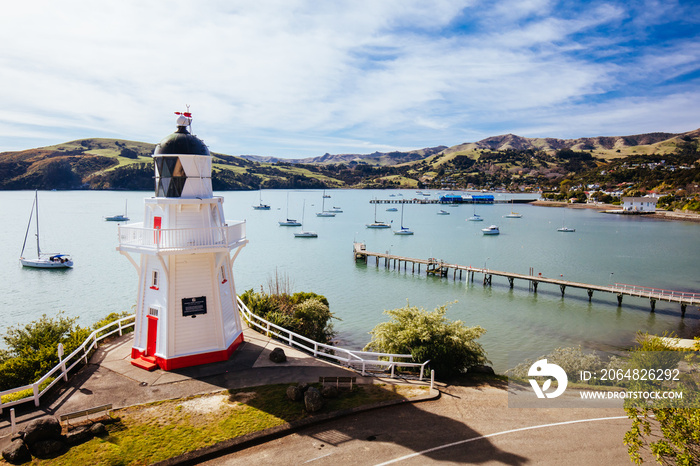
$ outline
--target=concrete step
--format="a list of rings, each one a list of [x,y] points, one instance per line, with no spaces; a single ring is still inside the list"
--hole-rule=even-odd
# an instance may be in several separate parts
[[[148,371],[152,371],[158,368],[154,357],[142,356],[131,360],[131,364],[135,366]]]

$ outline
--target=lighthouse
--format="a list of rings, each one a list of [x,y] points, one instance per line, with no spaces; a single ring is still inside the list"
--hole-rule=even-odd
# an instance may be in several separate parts
[[[119,245],[117,250],[131,262],[139,276],[133,348],[131,352],[132,364],[150,370],[158,368],[169,370],[226,360],[243,341],[242,325],[238,309],[232,267],[236,257],[247,243],[245,221],[226,221],[223,209],[223,197],[213,196],[211,179],[212,161],[208,146],[191,132],[192,115],[188,113],[178,113],[176,131],[160,141],[153,154],[155,174],[155,196],[145,199],[143,222],[119,226]]]

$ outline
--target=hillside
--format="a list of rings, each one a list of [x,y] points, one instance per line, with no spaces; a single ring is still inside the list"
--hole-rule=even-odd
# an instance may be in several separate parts
[[[542,138],[525,138],[512,134],[490,137],[474,143],[466,143],[451,147],[440,146],[405,152],[326,155],[302,159],[283,159],[255,156],[236,156],[214,153],[212,182],[215,190],[275,188],[318,188],[349,187],[357,188],[398,187],[452,189],[490,189],[537,190],[557,187],[562,180],[585,179],[590,184],[611,183],[615,180],[636,178],[628,173],[630,168],[639,172],[648,161],[662,167],[654,172],[645,174],[644,186],[652,186],[654,177],[666,186],[686,185],[695,180],[694,171],[700,129],[682,134],[654,133],[629,136],[568,139]],[[153,190],[153,164],[151,156],[156,145],[142,142],[99,138],[72,141],[56,145],[20,151],[0,153],[0,189],[112,189]],[[683,177],[669,168],[667,173],[661,173],[665,167],[681,167],[685,171]]]

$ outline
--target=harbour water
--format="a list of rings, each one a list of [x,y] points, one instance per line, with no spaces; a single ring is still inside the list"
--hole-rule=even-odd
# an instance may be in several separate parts
[[[265,287],[275,274],[288,277],[294,291],[313,291],[326,296],[335,315],[339,346],[362,348],[370,339],[369,330],[387,318],[382,311],[410,304],[430,310],[449,302],[448,318],[484,327],[488,332],[480,339],[497,371],[506,370],[511,352],[537,357],[558,347],[579,345],[588,350],[612,351],[632,344],[637,331],[655,333],[671,332],[684,337],[700,334],[700,311],[692,306],[682,319],[679,305],[657,302],[654,314],[646,300],[626,297],[619,308],[614,295],[595,293],[590,304],[584,290],[567,290],[563,299],[558,287],[541,284],[536,295],[521,281],[511,290],[506,279],[494,278],[492,287],[484,287],[478,275],[473,284],[462,281],[411,273],[353,261],[352,241],[365,241],[368,250],[419,258],[435,257],[453,263],[527,274],[532,266],[535,274],[600,285],[621,283],[700,293],[700,224],[601,214],[597,210],[553,208],[514,204],[522,218],[503,218],[512,208],[507,204],[447,207],[435,205],[406,205],[403,223],[416,233],[412,236],[396,236],[391,231],[399,227],[401,211],[387,212],[388,205],[377,206],[377,219],[393,223],[393,229],[371,230],[364,227],[374,219],[373,198],[396,199],[418,197],[414,190],[327,190],[326,208],[339,207],[344,211],[331,218],[315,217],[322,205],[322,190],[249,192],[222,192],[227,220],[246,219],[249,244],[242,250],[233,267],[237,292]],[[18,261],[34,195],[32,191],[0,191],[0,214],[5,223],[0,232],[0,308],[0,331],[61,311],[67,316],[79,316],[79,323],[88,326],[111,312],[131,311],[135,305],[137,276],[132,264],[117,252],[117,223],[103,221],[103,216],[121,214],[128,199],[130,222],[142,221],[143,199],[153,192],[87,191],[39,192],[39,202],[42,251],[71,253],[75,263],[73,270],[51,271],[22,268]],[[295,227],[280,227],[277,222],[285,218],[289,194],[289,217],[299,219],[305,201],[304,229],[317,231],[318,239],[294,238]],[[499,236],[483,236],[480,229],[496,223],[502,231]],[[497,200],[535,197],[531,195],[495,194]],[[36,246],[31,230],[26,255],[32,258]],[[272,206],[269,211],[252,209],[261,199]],[[484,222],[467,222],[474,211],[484,217]],[[556,232],[563,225],[576,229],[575,233]],[[451,215],[436,215],[440,208]]]

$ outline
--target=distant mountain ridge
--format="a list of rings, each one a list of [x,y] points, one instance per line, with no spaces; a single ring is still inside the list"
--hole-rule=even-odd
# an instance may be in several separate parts
[[[376,165],[393,165],[420,160],[439,153],[449,154],[485,150],[495,151],[514,150],[542,150],[550,153],[565,149],[569,149],[577,151],[614,151],[639,146],[650,146],[683,136],[698,137],[700,129],[684,133],[672,133],[658,132],[624,136],[605,136],[570,139],[546,138],[527,138],[512,134],[508,134],[489,137],[476,142],[468,142],[450,147],[440,146],[403,152],[377,152],[370,154],[340,154],[332,155],[327,153],[322,156],[291,159],[250,155],[241,155],[242,158],[259,163],[274,163],[283,162],[293,164],[322,164],[360,162]]]

